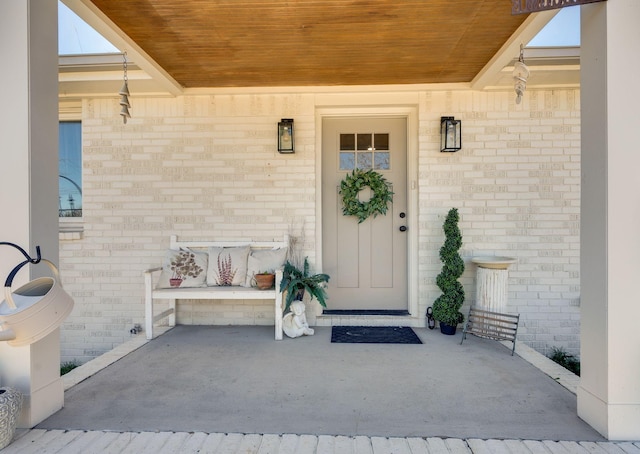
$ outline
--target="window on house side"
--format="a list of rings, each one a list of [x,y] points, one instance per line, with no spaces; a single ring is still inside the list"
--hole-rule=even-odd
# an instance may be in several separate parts
[[[59,123],[59,218],[73,218],[77,219],[82,217],[82,156],[81,121],[63,121]]]

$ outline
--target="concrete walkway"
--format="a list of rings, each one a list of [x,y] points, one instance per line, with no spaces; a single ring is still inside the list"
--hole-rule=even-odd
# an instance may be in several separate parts
[[[26,433],[2,451],[3,454],[58,453],[96,454],[101,453],[164,454],[174,453],[251,454],[441,454],[449,453],[458,454],[520,453],[527,454],[565,454],[572,453],[611,454],[640,453],[640,443],[620,442],[593,442],[473,439],[438,438],[352,437],[339,436],[230,434],[191,432],[123,432],[43,430],[35,429]]]
[[[187,429],[178,428],[184,415],[195,412],[178,413],[179,402],[153,408],[171,427],[163,428],[155,427],[139,428],[135,409],[150,404],[142,400],[131,402],[130,412],[121,418],[130,429],[109,427],[110,408],[98,391],[105,385],[98,379],[102,373],[114,387],[123,386],[119,380],[131,366],[128,360],[138,365],[151,390],[158,390],[152,377],[164,373],[175,374],[162,352],[172,355],[179,368],[184,366],[175,358],[186,355],[192,361],[209,356],[216,368],[228,370],[238,378],[234,363],[219,354],[228,350],[238,364],[252,364],[261,371],[255,382],[271,381],[267,364],[282,368],[280,355],[297,357],[300,347],[318,362],[327,363],[332,358],[319,356],[315,350],[336,353],[343,359],[343,373],[354,373],[347,365],[369,355],[368,362],[378,367],[352,379],[368,382],[361,377],[384,376],[386,383],[418,381],[424,392],[409,391],[409,398],[419,401],[433,383],[439,383],[440,356],[452,358],[459,368],[449,379],[464,397],[456,402],[459,407],[474,394],[486,392],[488,382],[497,380],[501,389],[528,389],[526,398],[510,405],[533,410],[525,419],[533,426],[540,424],[546,431],[545,421],[556,417],[549,412],[540,414],[535,402],[551,388],[554,400],[566,393],[573,401],[578,378],[522,344],[518,345],[515,358],[509,355],[509,350],[497,343],[472,337],[459,347],[459,337],[449,338],[434,331],[416,330],[425,343],[420,346],[376,346],[374,358],[370,356],[371,346],[328,344],[329,328],[319,328],[315,337],[277,342],[270,340],[268,327],[179,327],[147,344],[142,335],[62,377],[67,388],[65,408],[36,428],[18,433],[16,439],[3,453],[50,452],[72,453],[133,452],[137,453],[188,452],[233,453],[488,453],[515,452],[536,453],[575,452],[640,453],[640,442],[611,443],[606,441],[573,414],[574,421],[565,415],[551,425],[565,424],[557,432],[551,431],[551,437],[501,436],[495,426],[505,425],[498,412],[503,410],[486,403],[496,398],[484,395],[485,410],[473,415],[477,422],[460,424],[455,414],[448,422],[459,435],[432,432],[441,428],[423,421],[421,433],[396,435],[417,416],[408,411],[408,420],[397,425],[387,417],[399,418],[387,404],[373,412],[380,424],[362,425],[353,433],[333,433],[328,424],[315,431],[286,430],[298,419],[310,419],[309,415],[292,414],[290,420],[284,420],[278,408],[255,407],[255,396],[244,381],[239,386],[247,396],[248,408],[254,408],[260,417],[245,417],[248,427],[256,424],[255,420],[277,419],[276,430],[248,430],[238,425],[215,430],[222,419],[210,426],[213,430],[199,430],[193,420],[187,423]],[[304,401],[319,414],[330,401],[350,399],[341,394],[327,396],[321,391],[311,393],[322,380],[336,381],[335,377],[325,375],[310,383]],[[524,369],[537,382],[545,382],[542,389],[515,382],[522,376],[510,374],[509,369]],[[425,373],[417,376],[413,369],[407,378],[399,370],[412,362],[430,364]],[[468,379],[469,367],[486,375],[474,358],[487,365],[492,380]],[[130,396],[108,389],[112,401],[131,400]],[[256,357],[245,356],[252,351],[263,357],[264,363],[256,364]],[[97,408],[93,414],[80,404],[87,401]],[[287,383],[286,374],[280,377],[279,390]],[[128,382],[140,392],[140,383]],[[300,401],[299,390],[294,390],[295,400]],[[393,363],[404,357],[409,363]],[[188,411],[195,403],[189,402],[184,406]],[[234,420],[227,407],[223,413]],[[369,394],[380,392],[368,386]],[[216,388],[209,380],[206,388]],[[197,374],[208,380],[210,374]],[[352,408],[357,399],[345,405]]]

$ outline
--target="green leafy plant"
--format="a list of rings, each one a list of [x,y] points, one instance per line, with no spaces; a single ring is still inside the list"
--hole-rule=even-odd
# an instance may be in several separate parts
[[[553,347],[549,358],[566,369],[570,371],[579,376],[580,376],[580,362],[575,356],[568,353],[561,347]]]
[[[291,303],[295,300],[302,300],[305,292],[307,292],[311,295],[311,299],[316,298],[323,307],[326,307],[326,299],[328,299],[325,287],[330,278],[327,274],[321,273],[310,275],[308,259],[306,256],[302,270],[297,267],[287,260],[283,269],[283,276],[280,287],[281,292],[287,292],[285,310],[288,310]]]
[[[371,169],[366,171],[359,169],[354,169],[352,173],[347,175],[340,185],[340,194],[342,195],[343,209],[343,214],[355,216],[358,218],[358,223],[363,223],[371,214],[375,217],[379,214],[386,214],[388,205],[392,200],[394,193],[390,190],[391,186],[381,174]],[[369,201],[363,202],[359,201],[358,196],[359,192],[367,186],[372,190],[373,195]]]
[[[80,366],[80,364],[79,364],[74,360],[75,361],[70,361],[62,363],[60,367],[60,374],[61,376],[66,374],[72,370]]]
[[[441,272],[436,279],[436,283],[442,292],[441,296],[437,298],[433,304],[433,317],[441,323],[455,327],[460,323],[464,321],[464,316],[459,310],[464,303],[465,295],[463,285],[457,280],[463,273],[465,268],[463,259],[458,252],[462,244],[462,238],[460,230],[458,226],[459,218],[458,210],[452,207],[449,211],[444,223],[443,228],[445,235],[445,241],[440,250],[440,258],[443,263]]]

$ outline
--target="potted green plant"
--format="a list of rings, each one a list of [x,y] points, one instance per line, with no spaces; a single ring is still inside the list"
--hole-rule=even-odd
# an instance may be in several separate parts
[[[285,312],[294,300],[302,301],[305,292],[308,292],[312,299],[315,298],[325,308],[327,296],[325,286],[329,279],[329,275],[321,273],[310,275],[308,259],[306,256],[302,270],[290,262],[286,262],[283,269],[283,276],[280,287],[281,293],[286,291],[285,308]]]
[[[464,288],[458,279],[463,273],[465,268],[463,259],[458,252],[462,244],[462,236],[458,226],[459,216],[457,209],[452,207],[448,213],[443,225],[446,240],[440,250],[440,258],[443,263],[442,270],[435,280],[443,294],[433,302],[433,318],[439,321],[441,333],[451,335],[455,334],[457,325],[465,320],[460,310],[465,298]]]

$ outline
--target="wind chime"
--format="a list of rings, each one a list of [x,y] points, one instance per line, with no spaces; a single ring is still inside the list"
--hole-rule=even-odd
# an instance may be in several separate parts
[[[120,103],[121,109],[120,114],[123,119],[123,123],[126,124],[127,122],[127,118],[131,118],[129,110],[131,107],[129,100],[130,93],[128,87],[127,62],[127,55],[126,50],[123,54],[123,64],[124,82],[121,89],[120,88],[119,95],[121,96]]]
[[[521,43],[520,50],[519,59],[515,62],[513,71],[514,87],[517,96],[516,99],[516,104],[520,104],[522,99],[523,94],[526,89],[527,80],[530,74],[530,72],[524,62],[523,51],[523,46]]]

